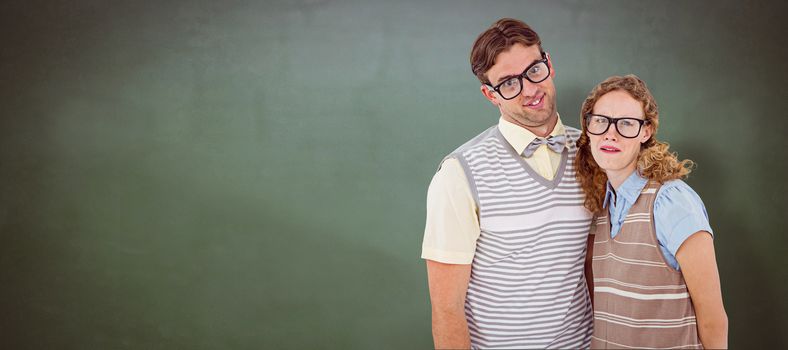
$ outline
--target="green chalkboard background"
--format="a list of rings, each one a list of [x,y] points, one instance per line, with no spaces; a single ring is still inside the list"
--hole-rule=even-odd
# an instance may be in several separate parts
[[[497,120],[498,111],[482,98],[467,56],[475,37],[499,17],[523,18],[539,32],[554,60],[560,112],[565,123],[577,127],[579,105],[592,86],[612,74],[636,73],[650,85],[661,107],[661,138],[699,165],[688,180],[705,201],[714,229],[732,348],[788,347],[788,258],[786,254],[786,81],[786,6],[746,1],[274,1],[10,1],[0,6],[0,348],[85,349],[429,348],[431,344],[429,304],[424,262],[419,258],[425,211],[426,188],[441,157]]]

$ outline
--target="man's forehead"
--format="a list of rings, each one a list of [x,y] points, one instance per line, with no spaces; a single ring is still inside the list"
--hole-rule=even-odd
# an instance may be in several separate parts
[[[495,63],[487,72],[488,79],[492,82],[496,82],[499,78],[507,76],[519,74],[534,62],[542,58],[538,45],[527,46],[517,43],[497,55]]]

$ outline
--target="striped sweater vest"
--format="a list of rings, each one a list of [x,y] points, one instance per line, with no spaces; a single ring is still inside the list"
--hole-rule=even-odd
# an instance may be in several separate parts
[[[618,234],[611,239],[609,216],[606,212],[596,217],[590,233],[595,236],[593,255],[594,293],[594,333],[591,348],[702,348],[698,335],[695,314],[682,273],[674,269],[665,262],[656,237],[653,214],[654,202],[661,184],[649,181],[627,214]]]
[[[472,345],[477,348],[587,348],[590,343],[593,316],[584,271],[588,233],[592,215],[583,206],[584,196],[575,177],[574,160],[579,130],[567,127],[567,144],[554,180],[547,180],[533,170],[503,137],[495,125],[459,148],[449,156],[458,159],[464,170],[479,211],[480,235],[477,241],[466,298],[465,309]]]

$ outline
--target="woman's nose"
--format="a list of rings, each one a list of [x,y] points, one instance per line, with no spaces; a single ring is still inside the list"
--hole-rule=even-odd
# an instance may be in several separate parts
[[[620,135],[618,133],[615,123],[611,123],[608,128],[604,135],[603,135],[605,140],[617,140]]]

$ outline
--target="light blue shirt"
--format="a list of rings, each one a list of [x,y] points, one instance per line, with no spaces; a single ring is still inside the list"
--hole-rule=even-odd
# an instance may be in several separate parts
[[[675,256],[682,243],[690,236],[699,231],[706,231],[712,234],[704,204],[698,195],[691,187],[681,180],[672,180],[664,183],[656,195],[654,206],[654,215],[656,234],[660,248],[665,259],[674,269],[679,270],[679,266]],[[616,191],[608,181],[603,207],[607,207],[610,215],[611,229],[611,237],[615,237],[619,232],[627,213],[634,203],[647,183],[647,179],[644,178],[635,170]]]

